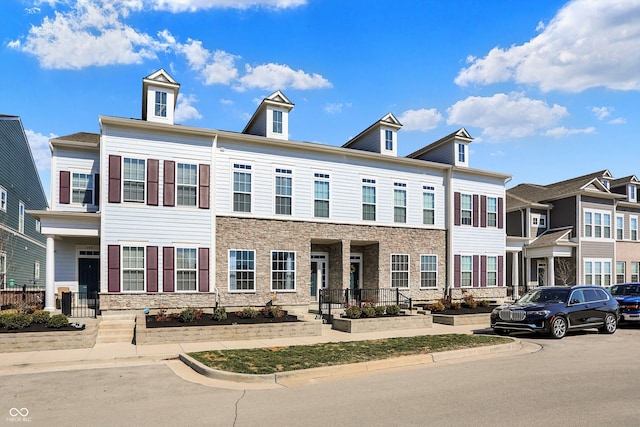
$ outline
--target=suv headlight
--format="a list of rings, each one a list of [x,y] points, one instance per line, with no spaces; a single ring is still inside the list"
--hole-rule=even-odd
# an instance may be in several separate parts
[[[547,317],[551,312],[548,310],[538,310],[536,311],[532,311],[527,314],[533,316],[538,316]]]

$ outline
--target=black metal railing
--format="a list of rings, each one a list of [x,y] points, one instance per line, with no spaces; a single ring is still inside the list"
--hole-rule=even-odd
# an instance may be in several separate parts
[[[99,292],[62,292],[60,301],[59,303],[62,313],[69,317],[82,318],[95,318],[100,314],[99,299]]]
[[[44,307],[45,297],[45,290],[43,286],[24,285],[20,286],[9,286],[0,290],[0,309],[17,308],[26,306],[32,308],[41,309]]]
[[[357,305],[361,307],[364,304],[369,303],[378,306],[396,305],[411,310],[412,308],[412,299],[402,294],[399,289],[320,289],[318,301],[320,317],[327,323],[331,323],[332,315],[332,309],[342,309],[352,305]]]

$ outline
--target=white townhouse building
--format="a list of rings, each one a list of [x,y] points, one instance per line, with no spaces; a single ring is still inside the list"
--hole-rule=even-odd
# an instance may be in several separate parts
[[[289,113],[294,106],[280,90],[265,98],[241,133],[173,124],[179,84],[162,69],[143,79],[142,119],[100,116],[100,135],[80,133],[52,140],[52,209],[31,213],[42,221],[42,231],[47,237],[47,299],[61,286],[74,290],[99,289],[102,310],[227,306],[231,307],[262,306],[276,296],[279,306],[307,306],[317,300],[320,289],[396,289],[417,301],[437,300],[447,293],[458,299],[466,289],[479,298],[506,297],[504,274],[505,239],[504,216],[505,183],[509,175],[474,169],[469,166],[470,135],[463,128],[405,157],[398,156],[398,132],[402,125],[389,113],[341,147],[289,140]]]

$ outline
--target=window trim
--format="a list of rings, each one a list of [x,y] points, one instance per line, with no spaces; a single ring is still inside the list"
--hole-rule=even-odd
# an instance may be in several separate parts
[[[34,264],[34,274],[33,276],[34,282],[40,279],[40,261],[35,261]]]
[[[616,240],[624,240],[624,215],[616,215]]]
[[[626,262],[624,261],[616,261],[616,284],[626,283]],[[621,278],[618,276],[622,276]]]
[[[120,266],[121,264],[120,273],[120,292],[129,294],[146,293],[147,289],[147,249],[146,245],[140,242],[120,242]],[[125,248],[142,249],[143,265],[142,267],[130,268],[125,268]],[[143,290],[130,290],[132,289],[125,290],[125,270],[130,271],[142,271],[142,278]]]
[[[175,206],[185,208],[198,208],[199,204],[199,167],[197,163],[192,163],[185,161],[175,161]],[[180,166],[186,166],[195,170],[195,183],[180,183]],[[180,194],[181,186],[183,191],[187,188],[193,188],[195,196],[193,204],[184,204],[180,202]],[[182,198],[184,199],[184,194]]]
[[[638,239],[638,216],[631,216],[629,217],[629,221],[630,227],[629,225],[630,230],[629,239],[632,241],[637,241]],[[635,223],[635,228],[634,225],[634,221]]]
[[[199,266],[198,247],[194,246],[185,245],[183,246],[175,246],[174,259],[174,292],[179,293],[199,293]],[[178,273],[183,271],[193,271],[195,275],[195,289],[182,290],[178,289]],[[178,255],[179,251],[184,251],[186,250],[191,251],[195,251],[195,266],[193,269],[181,268],[178,267]]]
[[[458,163],[466,163],[466,145],[462,143],[458,143],[457,154]]]
[[[460,288],[473,288],[473,279],[474,275],[473,264],[473,255],[460,255]],[[463,284],[465,275],[464,277],[465,272],[469,274],[469,284],[467,285]],[[464,270],[463,267],[465,263],[464,260],[468,258],[470,269],[468,270]]]
[[[252,214],[254,206],[253,199],[254,199],[253,194],[254,189],[253,180],[253,175],[254,167],[253,163],[242,161],[237,161],[231,160],[231,180],[230,191],[231,189],[230,211],[239,214]],[[243,174],[247,174],[249,177],[249,191],[235,191],[235,173]],[[249,199],[249,210],[245,211],[235,210],[235,194],[248,195]]]
[[[25,205],[23,201],[19,201],[18,218],[18,232],[22,234],[26,233],[25,232],[25,214],[26,210]]]
[[[585,285],[608,286],[612,284],[613,274],[612,268],[613,260],[608,258],[583,258],[583,280]],[[607,284],[606,277],[607,275],[605,267],[607,264],[609,267],[609,280]],[[591,266],[591,272],[588,274],[587,264]],[[596,277],[600,275],[600,283],[597,283]],[[600,265],[600,271],[597,272],[596,265]],[[586,278],[591,277],[591,282]]]
[[[8,199],[8,193],[6,189],[4,187],[0,186],[0,211],[6,212],[7,211]]]
[[[377,182],[375,178],[365,177],[361,177],[360,183],[361,191],[361,220],[367,222],[375,222],[377,219]],[[366,188],[373,188],[373,203],[369,202],[365,203],[364,198],[365,197],[364,190]],[[365,218],[365,206],[373,206],[373,219]]]
[[[435,225],[435,214],[436,194],[434,186],[426,185],[422,185],[422,225]],[[424,206],[426,201],[425,198],[426,194],[432,196],[432,207],[428,208]],[[429,223],[425,221],[425,213],[429,212],[429,210],[432,214],[432,218],[433,222]]]
[[[438,255],[434,254],[420,254],[420,289],[438,289]],[[422,259],[427,257],[434,258],[435,262],[435,270],[426,270],[423,268],[424,264]],[[434,273],[435,276],[433,280],[435,284],[432,286],[424,286],[425,280],[423,277],[423,273]]]
[[[297,252],[294,250],[271,250],[269,259],[270,265],[270,292],[280,292],[293,293],[297,292]],[[274,270],[273,265],[274,261],[273,256],[277,253],[284,253],[293,254],[293,270],[286,269],[282,270]],[[274,288],[274,273],[285,273],[292,272],[293,274],[293,289],[282,289]]]
[[[122,156],[122,201],[128,203],[139,203],[146,204],[147,200],[147,159],[143,158],[130,157]],[[127,160],[134,160],[138,162],[142,162],[143,166],[143,176],[142,180],[134,179],[128,178],[130,179],[124,178],[127,172],[126,163]],[[137,200],[129,199],[125,198],[125,184],[128,182],[132,182],[138,184],[141,182],[143,184],[142,195],[142,200]]]
[[[70,175],[69,196],[69,201],[71,205],[82,206],[96,206],[95,201],[95,176],[90,171],[88,172],[71,171]],[[74,201],[74,190],[85,191],[85,192],[90,191],[91,193],[91,199],[88,203],[78,202]],[[74,175],[81,175],[86,176],[90,179],[91,185],[85,188],[75,187],[74,184]]]
[[[485,259],[485,282],[487,288],[497,287],[499,282],[499,257],[496,255],[487,255]],[[494,258],[495,262],[495,270],[490,270],[489,267],[490,265],[489,260]],[[495,273],[495,284],[490,284],[490,273]]]
[[[272,133],[275,134],[282,135],[284,130],[284,115],[282,110],[274,109],[272,111]]]
[[[154,117],[168,118],[168,93],[165,91],[156,89],[154,92]]]
[[[410,289],[410,280],[411,260],[410,254],[402,253],[391,253],[390,256],[390,288],[393,289],[405,290]],[[394,273],[406,273],[406,286],[394,286]],[[398,270],[394,269],[394,266],[399,264],[397,261],[394,265],[394,257],[406,257],[406,270]],[[401,263],[404,264],[404,262]]]
[[[4,252],[0,252],[0,289],[6,289],[7,269],[7,254]]]
[[[473,195],[464,193],[460,193],[460,226],[473,226],[473,212],[474,208],[473,203]],[[469,199],[470,208],[466,210],[463,206],[463,201],[466,197]],[[468,218],[463,214],[468,211]],[[468,220],[468,223],[465,221]]]
[[[636,202],[637,200],[637,186],[634,184],[630,184],[629,186],[628,193],[629,201],[632,202]]]
[[[407,223],[408,218],[408,213],[407,209],[408,199],[407,183],[402,181],[394,181],[393,186],[393,222],[399,224],[403,224]],[[404,193],[404,205],[397,205],[396,192],[400,193]],[[397,214],[398,210],[403,214],[405,220],[398,220]]]
[[[611,220],[613,212],[609,211],[589,209],[584,209],[582,216],[583,223],[582,228],[582,236],[583,238],[597,241],[608,240],[612,239],[612,224]]]
[[[490,196],[486,196],[486,226],[490,228],[498,228],[498,197]],[[490,200],[496,201],[494,205],[495,210],[490,210]],[[493,220],[493,225],[491,222],[491,217]]]
[[[277,216],[284,216],[289,217],[294,215],[294,173],[292,167],[278,167],[273,168],[273,214]],[[278,178],[288,179],[290,183],[290,194],[278,194]],[[278,212],[278,199],[289,199],[289,213]]]
[[[317,171],[313,171],[314,176],[313,179],[313,189],[312,187],[313,195],[313,218],[331,218],[331,210],[332,206],[331,199],[331,173],[327,172]],[[328,185],[328,199],[321,199],[317,198],[316,193],[316,182],[325,183]],[[318,216],[316,209],[316,201],[326,202],[328,207],[327,210],[327,216]]]
[[[394,150],[394,133],[392,130],[388,129],[384,129],[384,147],[385,151],[393,152]]]
[[[640,262],[638,261],[631,261],[630,276],[630,281],[633,282],[639,282],[640,280]]]
[[[228,262],[227,267],[228,291],[231,293],[237,293],[241,294],[245,293],[254,294],[256,293],[256,268],[257,264],[256,257],[256,249],[228,249],[227,254],[227,258]],[[232,269],[231,266],[231,252],[247,252],[253,254],[253,269],[249,270],[237,269],[236,268]],[[253,272],[252,289],[244,289],[232,288],[231,274],[238,271],[245,272]],[[236,279],[236,287],[237,285],[237,277]]]

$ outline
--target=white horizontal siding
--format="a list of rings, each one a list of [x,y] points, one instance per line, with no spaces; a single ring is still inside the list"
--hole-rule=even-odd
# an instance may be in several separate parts
[[[430,227],[445,228],[445,205],[444,172],[426,168],[406,166],[379,161],[349,158],[289,150],[286,155],[263,146],[248,150],[234,143],[218,141],[218,146],[224,148],[216,153],[215,179],[216,193],[216,213],[222,215],[247,215],[233,212],[233,163],[252,164],[252,213],[247,216],[317,221],[325,221],[313,217],[313,185],[315,172],[330,174],[330,218],[326,221],[356,224],[399,225],[393,222],[393,199],[394,181],[407,182],[407,226],[422,226],[422,185],[434,186],[436,197],[436,224]],[[293,185],[293,216],[275,216],[274,211],[274,171],[277,166],[292,169]],[[376,222],[362,222],[361,217],[361,189],[363,177],[376,179],[377,218]]]

